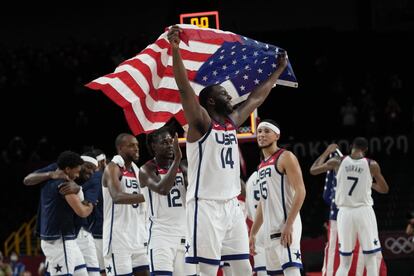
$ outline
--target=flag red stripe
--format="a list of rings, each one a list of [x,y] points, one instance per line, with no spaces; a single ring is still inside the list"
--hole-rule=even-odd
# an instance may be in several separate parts
[[[136,135],[140,133],[146,133],[145,129],[143,128],[134,111],[131,104],[125,108],[123,110],[128,124],[134,135]]]
[[[184,112],[185,111],[181,110],[175,115],[175,118],[182,126],[186,124],[187,124],[187,122],[185,118]]]
[[[156,97],[158,101],[163,101],[168,102],[179,103],[180,105],[180,95],[178,90],[166,88],[160,88],[158,89],[153,91],[152,90],[150,94],[153,98]]]
[[[154,123],[155,122],[165,122],[169,120],[174,114],[170,112],[162,111],[154,112],[152,111],[147,107],[145,99],[146,99],[146,94],[128,72],[124,71],[116,73],[107,75],[107,77],[117,77],[131,89],[137,97],[138,97],[142,100],[140,102],[144,113],[149,121]]]
[[[239,35],[228,33],[215,32],[215,31],[203,29],[186,29],[184,28],[183,30],[186,35],[190,37],[191,37],[191,41],[200,41],[212,44],[220,45],[224,42],[241,42],[241,39]]]
[[[146,49],[144,53],[152,57],[155,61],[157,68],[156,73],[155,71],[155,70],[151,73],[155,73],[160,77],[160,79],[163,75],[165,68],[165,66],[160,62],[162,54],[162,53],[154,51],[155,50],[150,49]],[[136,59],[130,59],[120,64],[123,65],[127,64],[133,66],[137,69],[141,71],[140,68],[141,67],[136,67],[133,65],[144,64],[141,60],[134,58]],[[147,69],[151,72],[151,69],[146,65],[145,65]]]
[[[183,60],[187,60],[196,61],[202,62],[207,60],[212,54],[204,53],[194,52],[184,49],[180,49],[181,57],[182,55]],[[168,50],[167,52],[170,57],[171,57],[171,51],[170,44],[163,39],[158,39],[154,44],[158,46],[159,48]],[[147,47],[137,55],[146,54],[147,54],[155,58],[154,52],[156,54],[160,54],[161,56],[161,52],[154,51],[153,49]],[[215,43],[210,43],[213,44]]]
[[[196,77],[198,72],[197,71],[187,70],[186,69],[189,81],[193,81]],[[166,76],[174,78],[173,66],[168,66],[165,71],[164,74],[164,76]]]
[[[152,97],[154,101],[163,101],[167,102],[180,103],[180,96],[178,90],[174,89],[166,88],[160,88],[158,89],[152,89],[149,93],[151,97]],[[132,78],[129,73],[125,71],[121,71],[121,72],[109,74],[104,77],[111,78],[118,78],[128,86],[134,93],[134,94],[143,99],[146,97],[145,93],[138,84],[135,79]]]
[[[127,64],[140,71],[145,78],[148,84],[150,89],[149,94],[153,99],[155,101],[164,101],[169,102],[180,103],[180,99],[179,92],[174,89],[165,89],[167,88],[154,89],[152,79],[152,73],[148,65],[137,59],[132,60],[128,60],[122,64]],[[130,78],[128,83],[124,83],[139,96],[140,98],[142,94],[135,90],[140,89],[144,95],[145,94],[140,87],[136,80],[132,78],[132,81]],[[172,67],[168,67],[166,70],[164,66],[163,67],[162,71],[169,76],[174,77],[172,70]],[[117,77],[118,73],[110,74],[106,75],[111,78]],[[191,72],[190,75],[195,77],[196,72]]]
[[[127,64],[139,71],[143,75],[147,82],[149,87],[149,91],[153,91],[154,89],[153,83],[152,80],[153,75],[148,65],[144,63],[140,60],[136,59],[137,60],[130,60],[124,64]],[[130,85],[126,83],[128,86],[132,88],[132,87],[136,88],[137,86],[140,87],[137,81],[131,76],[132,79]],[[164,71],[166,67],[162,66],[162,70]],[[142,91],[142,92],[145,98],[145,92]],[[158,100],[156,99],[154,98],[154,100]]]

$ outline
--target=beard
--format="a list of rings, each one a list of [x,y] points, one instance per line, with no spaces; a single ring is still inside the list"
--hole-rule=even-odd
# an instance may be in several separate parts
[[[216,111],[221,114],[226,115],[228,115],[232,113],[233,111],[233,106],[231,104],[224,102],[219,102],[216,106]]]
[[[272,146],[273,142],[269,142],[268,144],[262,145],[263,146],[258,145],[259,149],[264,149],[268,148]]]

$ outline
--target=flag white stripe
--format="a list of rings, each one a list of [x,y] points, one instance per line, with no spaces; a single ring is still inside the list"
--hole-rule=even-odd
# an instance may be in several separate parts
[[[139,98],[123,81],[118,78],[113,78],[101,77],[94,81],[95,82],[103,85],[105,84],[109,84],[123,97],[130,103],[135,103]],[[177,103],[172,102],[156,101],[148,94],[146,97],[145,103],[148,109],[153,112],[169,112],[175,114],[182,109],[182,105]]]
[[[106,77],[102,77],[95,80],[96,83],[103,84],[108,84],[112,86],[124,99],[131,103],[133,109],[141,125],[146,131],[161,127],[166,123],[160,122],[162,123],[153,123],[148,120],[142,108],[140,99],[121,81],[117,78],[111,79]]]
[[[159,85],[159,88],[165,88],[175,90],[179,91],[175,80],[174,77],[169,77],[165,76],[161,81]],[[190,84],[198,96],[199,93],[205,86],[199,84],[194,82],[190,81]]]
[[[162,122],[153,123],[148,120],[144,112],[143,111],[140,100],[138,99],[136,102],[132,103],[131,102],[135,115],[136,113],[137,118],[139,118],[139,121],[142,127],[145,131],[154,130],[162,127],[162,126],[166,123]]]
[[[198,71],[201,66],[202,66],[204,62],[200,62],[188,60],[183,60],[184,65],[187,70],[196,71]],[[172,66],[173,64],[173,63],[172,59],[169,59],[168,62],[168,66]]]

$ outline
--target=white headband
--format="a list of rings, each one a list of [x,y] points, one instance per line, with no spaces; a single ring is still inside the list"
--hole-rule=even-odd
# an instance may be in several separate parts
[[[98,155],[96,158],[98,162],[103,160],[107,158],[106,157],[105,154],[101,153],[103,154]]]
[[[95,165],[96,166],[98,166],[98,162],[95,158],[88,156],[81,156],[82,160],[86,162],[89,162]]]
[[[260,127],[265,127],[270,129],[277,134],[280,134],[280,129],[276,126],[268,122],[262,122],[258,125],[257,129],[262,128]]]

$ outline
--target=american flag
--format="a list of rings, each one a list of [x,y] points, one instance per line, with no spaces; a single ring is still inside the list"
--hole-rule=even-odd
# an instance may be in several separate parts
[[[326,173],[325,184],[323,194],[323,198],[325,202],[330,208],[329,219],[332,220],[336,220],[338,211],[338,208],[336,207],[335,200],[336,180],[336,174],[334,170],[331,170]],[[335,155],[331,153],[330,158],[331,158]]]
[[[179,24],[183,31],[180,35],[182,40],[180,44],[180,49],[190,82],[197,95],[206,86],[213,84],[220,84],[225,87],[233,99],[233,105],[246,99],[249,93],[272,73],[277,69],[276,59],[279,53],[286,52],[282,48],[245,37],[235,33],[183,24]],[[100,90],[114,102],[123,109],[128,123],[134,135],[150,132],[161,127],[173,117],[182,125],[186,124],[177,86],[174,79],[170,45],[167,38],[168,28],[160,35],[158,39],[135,56],[123,62],[116,67],[114,72],[98,78],[85,85],[93,90]],[[297,79],[289,62],[287,67],[276,84],[294,87],[298,86]]]

